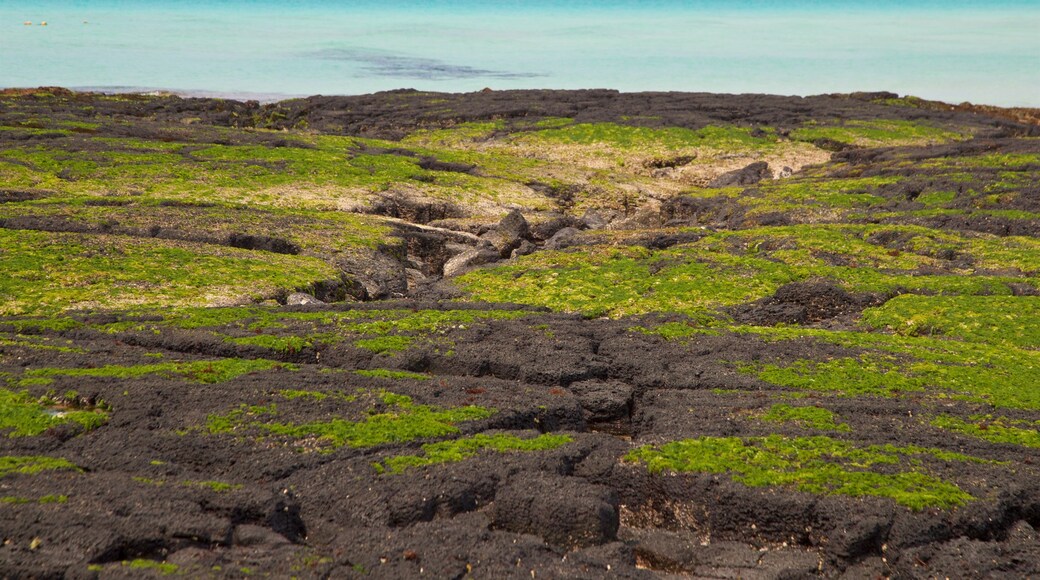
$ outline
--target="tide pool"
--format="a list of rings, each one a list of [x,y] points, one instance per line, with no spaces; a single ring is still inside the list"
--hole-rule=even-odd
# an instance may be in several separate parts
[[[437,91],[524,88],[611,88],[627,91],[686,91],[795,94],[885,90],[954,102],[969,102],[1040,107],[1040,2],[876,2],[867,7],[848,1],[743,2],[615,1],[600,2],[443,0],[426,2],[321,0],[200,2],[196,0],[4,0],[0,5],[0,87],[59,86],[113,90],[171,90],[189,93],[270,99],[309,94],[358,94],[405,87]]]

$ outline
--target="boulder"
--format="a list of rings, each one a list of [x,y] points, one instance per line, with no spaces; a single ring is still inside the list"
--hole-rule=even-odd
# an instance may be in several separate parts
[[[308,294],[300,292],[296,292],[288,295],[286,299],[286,305],[291,306],[301,306],[324,305],[324,302]]]
[[[617,211],[607,210],[588,209],[582,216],[581,221],[587,229],[600,229],[610,224],[618,215]]]
[[[577,228],[568,227],[560,230],[545,242],[544,248],[551,250],[559,250],[579,243],[577,239],[581,232]]]
[[[499,254],[503,258],[509,257],[514,249],[518,248],[524,240],[530,236],[529,224],[519,211],[513,210],[508,214],[495,226],[481,236],[483,240],[490,244]]]
[[[362,291],[353,297],[360,299],[377,299],[399,295],[403,295],[407,290],[408,284],[404,264],[393,257],[377,250],[356,255],[340,257],[335,263],[338,269],[359,286]]]
[[[571,384],[568,388],[579,400],[585,412],[587,421],[607,421],[617,419],[628,415],[633,394],[633,389],[631,385],[616,381],[605,382],[599,381],[584,381]]]
[[[448,260],[445,264],[443,270],[444,277],[451,277],[456,276],[473,267],[480,265],[497,261],[501,257],[499,253],[489,250],[468,249]]]
[[[497,491],[491,513],[492,527],[513,532],[538,535],[551,545],[564,549],[581,548],[608,543],[616,539],[619,525],[619,500],[616,492],[605,486],[590,484],[582,479],[542,473],[526,475],[508,482]]]
[[[528,238],[530,234],[530,228],[528,223],[520,211],[514,209],[499,222],[496,229],[514,238]]]
[[[718,188],[736,186],[750,186],[764,179],[771,178],[773,174],[767,162],[761,161],[751,164],[741,169],[728,172],[721,175],[709,183],[707,187]]]
[[[533,253],[537,250],[537,247],[532,243],[524,239],[517,248],[513,250],[510,257],[515,258]]]

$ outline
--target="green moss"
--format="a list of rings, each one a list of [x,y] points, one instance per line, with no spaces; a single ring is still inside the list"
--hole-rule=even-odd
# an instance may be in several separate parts
[[[26,392],[16,392],[0,388],[0,434],[5,433],[10,437],[36,436],[54,427],[71,423],[78,424],[85,430],[90,430],[101,426],[108,420],[108,413],[102,409],[80,409],[55,407],[55,401],[50,399],[35,399]]]
[[[932,426],[957,432],[990,442],[1011,444],[1034,448],[1040,448],[1040,422],[1017,421],[1004,417],[988,415],[978,415],[970,417],[970,422],[957,417],[948,415],[940,415],[929,422]]]
[[[948,508],[963,505],[974,498],[953,484],[943,481],[925,473],[909,459],[925,459],[930,457],[944,461],[974,461],[971,457],[926,448],[883,446],[858,447],[850,443],[826,437],[787,438],[774,435],[763,438],[733,438],[705,437],[637,448],[626,456],[626,460],[645,464],[651,472],[673,471],[728,474],[735,480],[750,486],[792,486],[802,492],[853,496],[875,496],[891,498],[897,503],[915,510],[931,507]]]
[[[772,183],[767,182],[761,185],[753,196],[742,198],[741,203],[751,206],[753,214],[757,211],[772,212],[778,211],[781,207],[816,206],[830,212],[840,208],[849,208],[877,206],[888,202],[884,197],[871,193],[883,186],[899,182],[899,177],[872,177],[839,179],[830,178],[818,179],[804,178],[796,180],[783,180]]]
[[[210,433],[234,433],[248,431],[297,440],[316,438],[333,449],[343,446],[368,447],[390,443],[399,443],[421,438],[437,437],[459,433],[456,424],[490,417],[496,410],[475,406],[469,406],[447,409],[415,404],[406,396],[385,392],[380,395],[380,401],[386,408],[380,412],[375,409],[363,421],[354,421],[338,418],[301,424],[281,423],[273,420],[278,410],[272,405],[264,407],[241,407],[225,415],[211,415],[207,420],[207,428]]]
[[[789,327],[764,328],[746,327],[739,330],[759,335],[768,340],[791,340],[811,338],[866,351],[863,355],[824,361],[801,360],[788,364],[737,364],[741,371],[754,373],[770,383],[793,388],[856,395],[889,395],[907,392],[926,392],[938,397],[951,397],[1011,408],[1040,409],[1040,392],[1025,385],[1040,384],[1040,351],[930,337],[908,337],[857,332],[841,332]]]
[[[678,340],[687,339],[694,336],[720,334],[717,329],[694,325],[698,324],[711,325],[715,324],[714,319],[707,317],[702,317],[700,320],[687,322],[669,322],[649,327],[637,326],[629,328],[629,331],[643,334],[659,336],[667,340]]]
[[[41,505],[54,504],[65,504],[68,500],[68,496],[64,495],[46,495],[36,499],[14,496],[8,496],[0,497],[0,503],[11,504],[23,504],[36,503]]]
[[[742,372],[756,374],[760,379],[773,384],[790,388],[837,393],[850,396],[875,395],[890,395],[902,392],[923,390],[921,383],[905,375],[901,367],[891,360],[881,357],[864,356],[859,358],[847,357],[826,361],[798,360],[786,365],[766,364],[737,365]]]
[[[42,368],[27,370],[24,375],[31,377],[48,377],[61,376],[84,377],[111,377],[130,380],[150,375],[184,379],[205,384],[211,384],[229,381],[239,376],[250,373],[270,370],[274,368],[296,370],[297,366],[264,359],[217,359],[210,360],[175,363],[161,363],[129,366],[111,365],[94,368]]]
[[[493,451],[501,453],[514,451],[521,452],[541,451],[554,449],[572,441],[568,435],[544,434],[533,438],[525,439],[510,435],[490,435],[478,434],[473,436],[452,440],[422,445],[423,455],[398,455],[390,457],[373,465],[378,472],[400,473],[408,469],[449,462],[457,462],[474,456],[483,451]]]
[[[240,484],[230,484],[225,482],[215,481],[185,481],[182,485],[193,487],[203,487],[218,493],[225,493],[231,491],[238,490],[244,487]]]
[[[277,352],[290,354],[297,353],[306,348],[310,348],[314,346],[314,337],[287,335],[279,336],[264,334],[259,335],[234,338],[228,339],[233,343],[242,345],[255,346],[268,349]]]
[[[0,247],[5,248],[5,267],[0,274],[0,314],[42,314],[77,308],[104,307],[113,308],[135,305],[180,306],[222,300],[252,301],[272,296],[280,290],[303,288],[317,281],[338,278],[338,272],[330,265],[316,258],[251,251],[203,244],[121,236],[69,234],[0,229]]]
[[[5,333],[0,333],[0,347],[7,347],[26,348],[32,350],[37,350],[70,353],[77,353],[81,354],[86,352],[84,349],[72,346],[70,341],[60,341],[66,344],[53,344],[57,341],[51,337],[29,336],[18,334],[4,336]]]
[[[380,369],[372,369],[370,370],[356,370],[354,373],[364,377],[385,379],[392,380],[428,380],[433,377],[427,374],[396,370]]]
[[[795,407],[784,404],[775,404],[765,413],[758,417],[763,421],[779,423],[794,423],[806,428],[820,430],[847,432],[852,431],[848,424],[836,422],[834,413],[826,408],[811,406],[803,406]]]
[[[937,143],[965,139],[969,135],[935,126],[929,123],[889,119],[868,121],[850,120],[834,125],[828,125],[812,122],[791,132],[791,139],[803,141],[813,141],[824,138],[845,143],[851,143],[863,145],[900,145]]]
[[[378,354],[385,353],[396,352],[405,350],[415,341],[415,337],[394,335],[365,339],[359,339],[354,342],[355,346],[368,350]]]
[[[1040,296],[927,296],[905,295],[890,300],[880,307],[868,309],[863,313],[862,322],[867,327],[882,328],[907,336],[936,335],[971,341],[1029,349],[1040,349]]]
[[[277,393],[287,400],[308,399],[312,399],[317,401],[321,401],[327,399],[329,395],[326,393],[317,391],[297,390],[281,390]]]
[[[723,126],[710,126],[697,130],[675,127],[653,128],[611,123],[581,123],[543,129],[524,139],[548,142],[557,142],[587,145],[605,145],[622,149],[678,149],[701,146],[710,146],[721,149],[758,149],[769,148],[776,143],[776,136],[755,137],[751,127]]]
[[[525,256],[506,265],[473,271],[457,278],[455,282],[479,300],[530,304],[595,316],[615,316],[653,312],[682,312],[697,318],[712,310],[768,297],[784,284],[823,276],[834,280],[850,291],[884,293],[898,290],[950,294],[1011,294],[1008,283],[1038,284],[1034,279],[1009,276],[970,275],[956,270],[941,274],[922,273],[942,268],[947,264],[938,256],[950,251],[971,256],[981,268],[1034,271],[1040,263],[1040,241],[1032,239],[960,234],[913,226],[796,225],[715,233],[698,241],[657,252],[638,247],[591,246],[569,251],[545,251]],[[894,250],[875,241],[891,236],[905,240],[903,250]]]
[[[957,197],[957,193],[953,191],[932,191],[923,193],[916,198],[915,201],[929,207],[934,207],[944,205],[951,202]]]
[[[122,562],[122,565],[135,570],[151,570],[163,575],[172,575],[177,573],[180,569],[178,565],[170,563],[146,559],[135,559]]]
[[[36,474],[44,471],[53,470],[65,470],[80,471],[80,468],[64,459],[45,456],[0,456],[0,478],[12,474]]]

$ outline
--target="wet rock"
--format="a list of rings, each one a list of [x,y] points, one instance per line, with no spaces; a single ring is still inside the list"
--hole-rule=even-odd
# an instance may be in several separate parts
[[[530,234],[529,226],[526,220],[519,211],[513,210],[508,214],[493,228],[480,237],[490,244],[499,254],[503,258],[508,258],[514,249],[518,248],[521,244]]]
[[[579,479],[541,473],[514,479],[497,491],[492,512],[493,528],[541,536],[549,544],[565,549],[603,544],[616,539],[619,522],[617,494],[608,487],[586,483]]]
[[[511,252],[510,258],[515,258],[533,253],[537,250],[537,247],[532,243],[524,239],[519,246]]]
[[[274,545],[291,543],[285,537],[268,528],[255,525],[244,524],[236,527],[233,536],[233,544],[243,546]]]
[[[777,289],[773,296],[748,304],[732,308],[731,311],[736,319],[748,323],[760,325],[774,325],[780,323],[807,324],[859,312],[868,307],[878,305],[884,302],[886,297],[872,294],[850,294],[830,280],[824,279],[814,279],[801,282],[789,283]]]
[[[408,290],[411,291],[428,280],[421,270],[410,268],[406,268],[405,272],[407,278]]]
[[[530,231],[530,237],[535,240],[540,241],[548,240],[559,231],[565,228],[569,227],[581,229],[587,226],[582,220],[569,216],[564,216],[558,215],[547,220],[531,226]]]
[[[513,210],[503,218],[496,227],[499,231],[504,233],[509,236],[516,238],[527,238],[530,233],[530,228],[528,223],[522,214],[519,210]]]
[[[597,229],[605,227],[616,218],[616,212],[608,210],[602,210],[590,209],[585,212],[581,219],[585,226],[590,229]]]
[[[661,211],[660,204],[654,203],[650,203],[642,206],[633,214],[629,217],[620,221],[616,221],[611,224],[609,229],[643,229],[654,228],[662,226],[666,220]]]
[[[473,267],[497,261],[502,256],[497,252],[488,250],[472,249],[468,249],[446,261],[443,272],[444,277],[454,277]]]
[[[681,572],[689,570],[695,566],[697,561],[696,552],[701,540],[691,532],[676,532],[660,529],[639,529],[637,530],[625,530],[624,539],[633,545],[637,558],[643,565],[655,570],[670,572]]]
[[[772,178],[772,173],[767,162],[761,161],[751,164],[741,169],[728,172],[721,175],[709,183],[707,187],[716,188],[738,186],[746,186],[753,185],[764,179]]]
[[[854,522],[850,522],[841,529],[830,535],[830,541],[827,547],[828,552],[844,560],[854,560],[863,556],[880,555],[882,545],[892,525],[891,519],[876,517],[865,517]]]
[[[584,381],[573,383],[568,387],[571,392],[577,396],[587,415],[586,420],[591,421],[609,421],[628,415],[631,407],[633,392],[632,386],[622,382],[616,381],[605,382],[599,381]]]
[[[338,258],[334,263],[348,278],[354,280],[363,290],[363,295],[354,297],[361,299],[378,299],[387,297],[403,295],[407,290],[407,278],[404,265],[398,260],[382,252],[373,251],[358,255]]]
[[[303,306],[322,305],[326,303],[308,294],[299,292],[289,294],[286,300],[286,305],[291,306]]]
[[[578,238],[581,232],[577,228],[568,227],[560,230],[545,242],[544,248],[551,250],[559,250],[570,246],[580,244]]]

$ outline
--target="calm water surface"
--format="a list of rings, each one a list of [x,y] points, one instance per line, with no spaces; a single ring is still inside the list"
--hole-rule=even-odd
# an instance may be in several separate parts
[[[1040,106],[1040,0],[991,2],[906,0],[900,2],[802,1],[588,1],[386,0],[236,0],[203,2],[191,0],[0,0],[0,87],[52,85],[109,89],[164,90],[266,98],[315,94],[357,94],[404,87],[443,91],[470,91],[484,88],[616,88],[624,91],[663,90],[797,94],[882,90],[956,102]]]

